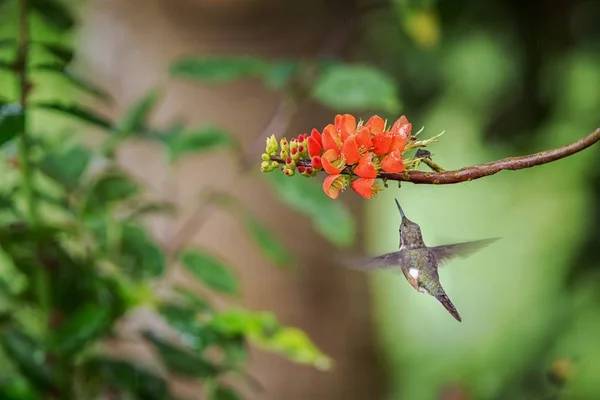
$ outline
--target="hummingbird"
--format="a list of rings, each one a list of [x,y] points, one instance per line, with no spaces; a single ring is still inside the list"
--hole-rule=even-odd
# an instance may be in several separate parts
[[[466,257],[499,239],[500,238],[492,238],[439,246],[429,247],[424,243],[420,226],[407,218],[397,199],[395,199],[401,218],[399,230],[400,239],[398,251],[381,255],[360,263],[352,262],[353,268],[365,270],[371,270],[385,268],[400,268],[405,278],[412,287],[419,292],[431,295],[436,298],[457,321],[462,322],[462,318],[446,293],[440,282],[438,269],[451,259],[458,257]]]

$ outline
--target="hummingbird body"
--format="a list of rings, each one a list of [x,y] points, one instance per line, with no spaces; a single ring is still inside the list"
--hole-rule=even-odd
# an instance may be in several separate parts
[[[461,317],[440,283],[438,269],[448,260],[458,256],[466,257],[485,246],[497,240],[497,238],[488,239],[434,247],[429,247],[424,243],[419,225],[407,218],[397,200],[396,203],[402,219],[399,230],[400,236],[400,245],[398,251],[373,258],[369,261],[360,265],[359,269],[400,268],[403,274],[409,283],[415,290],[435,297],[455,319],[461,322]]]

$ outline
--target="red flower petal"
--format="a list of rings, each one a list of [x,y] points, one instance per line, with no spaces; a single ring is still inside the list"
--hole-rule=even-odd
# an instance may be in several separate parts
[[[408,138],[408,137],[400,135],[395,135],[393,138],[392,143],[390,147],[390,152],[396,150],[400,152],[404,151]]]
[[[345,160],[348,165],[354,164],[359,161],[360,155],[359,149],[358,145],[354,136],[350,136],[344,143],[341,150],[342,155],[345,157]]]
[[[373,116],[366,122],[364,126],[370,128],[370,130],[372,135],[377,135],[381,133],[384,129],[385,121],[380,117],[376,115],[374,116]]]
[[[320,156],[322,154],[323,150],[321,145],[317,140],[315,137],[311,136],[310,138],[309,136],[307,143],[308,149],[308,153],[310,157],[316,156]]]
[[[363,126],[359,131],[356,136],[356,141],[361,151],[365,152],[363,151],[369,150],[373,147],[373,143],[371,139],[371,132],[369,128]]]
[[[399,134],[401,129],[407,125],[410,125],[409,122],[405,116],[403,115],[395,122],[390,130],[393,134]],[[410,127],[407,133],[409,136],[410,134]]]
[[[376,155],[381,156],[385,155],[389,152],[393,137],[392,136],[391,132],[382,132],[372,138],[373,148],[372,150]]]
[[[341,141],[338,133],[336,129],[333,125],[329,124],[324,128],[322,136],[322,142],[323,148],[326,152],[331,149],[339,150],[341,146]]]
[[[347,180],[343,175],[339,174],[331,175],[326,177],[323,183],[323,190],[330,198],[335,199],[339,196],[339,192],[345,189],[347,185]]]
[[[317,129],[313,128],[311,132],[311,137],[315,138],[320,145],[322,145],[322,139],[321,135]]]
[[[370,199],[372,195],[374,195],[378,192],[379,188],[375,185],[375,179],[358,178],[352,182],[351,186],[354,191],[366,199]]]
[[[338,161],[340,156],[338,152],[334,149],[329,149],[331,150],[326,151],[321,158],[322,165],[324,170],[329,174],[339,174],[342,170],[344,166],[342,162],[341,164],[339,162],[334,164],[334,162]]]
[[[338,174],[336,175],[328,175],[325,179],[323,183],[323,189],[324,191],[330,198],[335,199],[339,196],[340,189],[333,185],[334,181],[340,177],[342,175]]]
[[[349,114],[345,114],[343,115],[337,115],[335,119],[335,127],[340,133],[341,138],[343,143],[349,135],[354,134],[357,125],[355,117]]]
[[[405,170],[405,168],[402,159],[402,155],[398,149],[393,149],[382,161],[382,169],[387,172],[401,172]]]
[[[311,164],[313,168],[317,169],[321,169],[323,167],[321,157],[317,156],[313,156],[311,160]]]
[[[353,172],[357,175],[364,178],[377,178],[377,170],[372,160],[372,153],[365,153],[360,159],[358,164],[355,168]]]

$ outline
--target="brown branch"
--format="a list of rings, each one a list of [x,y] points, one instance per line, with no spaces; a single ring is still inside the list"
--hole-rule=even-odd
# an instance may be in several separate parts
[[[585,137],[570,144],[554,149],[548,150],[525,156],[507,158],[484,164],[480,164],[452,171],[438,172],[434,172],[408,171],[400,173],[393,173],[381,172],[378,177],[389,180],[410,182],[417,184],[451,184],[469,181],[481,178],[495,174],[503,170],[516,170],[528,168],[552,162],[572,155],[587,148],[600,141],[600,127],[592,133]],[[310,166],[310,160],[300,160],[297,165],[305,166]],[[346,174],[352,174],[351,167],[346,167],[342,172]],[[279,157],[271,157],[272,160],[283,163],[283,160]]]

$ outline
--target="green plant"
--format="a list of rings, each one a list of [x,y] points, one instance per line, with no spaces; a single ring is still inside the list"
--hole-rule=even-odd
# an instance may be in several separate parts
[[[191,129],[178,123],[161,130],[149,126],[148,118],[161,96],[153,90],[137,102],[115,123],[87,107],[58,100],[31,100],[41,80],[39,75],[51,73],[65,78],[68,83],[100,99],[110,102],[110,96],[69,70],[74,50],[58,42],[49,42],[32,38],[29,20],[34,13],[51,29],[67,32],[75,23],[70,11],[56,0],[0,2],[0,7],[17,6],[19,37],[0,38],[0,47],[10,56],[0,59],[0,69],[13,74],[17,83],[16,94],[3,87],[0,96],[0,144],[2,148],[0,195],[0,391],[3,398],[94,398],[101,394],[128,394],[136,398],[170,398],[168,377],[179,376],[201,381],[212,399],[231,399],[240,397],[220,380],[223,376],[233,374],[247,378],[243,369],[249,344],[280,354],[295,362],[327,370],[332,363],[300,329],[283,326],[272,313],[233,307],[218,310],[203,297],[183,286],[171,285],[165,276],[177,264],[207,289],[224,296],[234,297],[241,291],[238,278],[218,255],[187,245],[186,227],[167,245],[160,245],[143,223],[149,215],[176,213],[173,205],[153,195],[114,159],[120,144],[131,138],[151,141],[165,148],[169,165],[176,165],[184,156],[219,149],[242,152],[234,138],[221,128],[209,125]],[[276,236],[236,200],[221,193],[203,193],[198,198],[199,208],[217,205],[235,214],[272,264],[286,266],[291,256]],[[100,148],[87,147],[75,135],[57,134],[56,125],[34,135],[30,116],[50,111],[98,128],[106,133]],[[341,205],[318,207],[323,194],[309,190],[308,198],[313,198],[313,208],[301,208],[316,219],[326,213],[348,227],[349,234],[335,235],[324,225],[319,229],[338,243],[350,243],[353,231],[352,219]],[[114,340],[131,340],[151,346],[163,371],[128,358],[119,358],[106,352]],[[161,323],[159,329],[144,329],[129,338],[118,327],[130,315],[143,308],[151,310]],[[51,62],[34,62],[29,55],[46,52]]]

